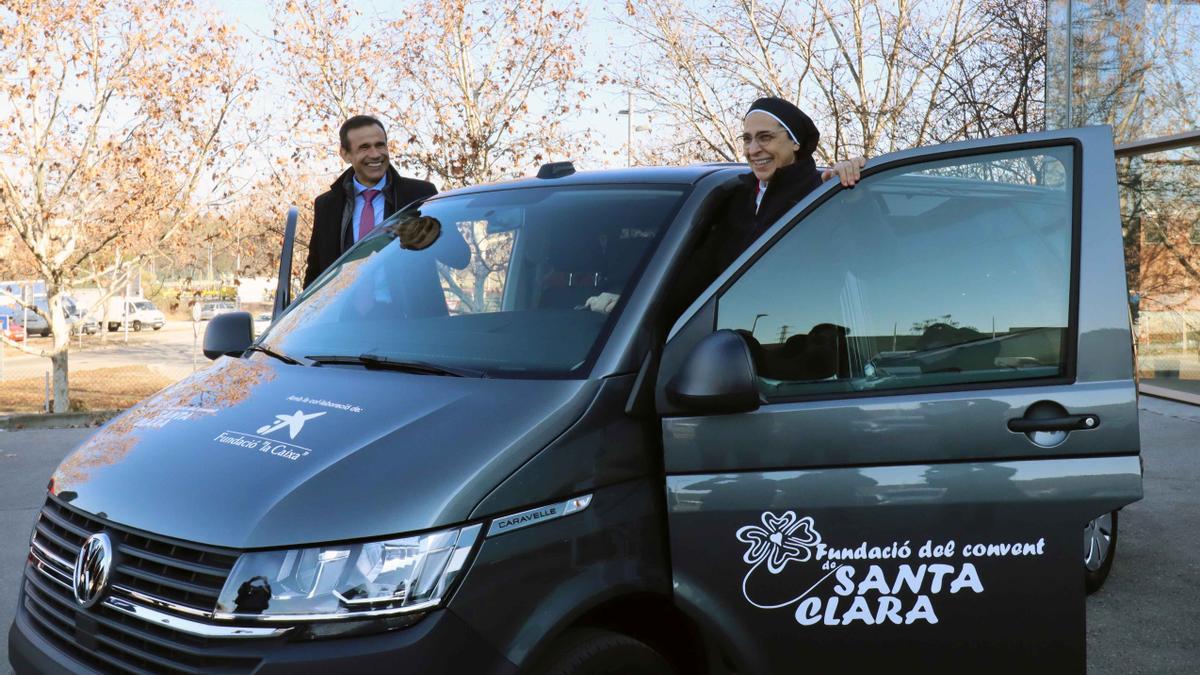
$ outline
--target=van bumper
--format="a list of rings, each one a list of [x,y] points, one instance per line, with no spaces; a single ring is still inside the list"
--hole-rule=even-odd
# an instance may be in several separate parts
[[[518,669],[450,610],[435,610],[413,626],[385,633],[355,637],[298,642],[282,640],[240,641],[236,648],[245,656],[259,659],[257,666],[243,670],[257,675],[292,673],[370,672],[458,673],[513,674]],[[112,666],[66,652],[59,639],[50,637],[36,622],[25,607],[23,596],[15,619],[9,631],[8,656],[13,669],[19,675],[38,673],[50,675],[86,674],[112,672]]]

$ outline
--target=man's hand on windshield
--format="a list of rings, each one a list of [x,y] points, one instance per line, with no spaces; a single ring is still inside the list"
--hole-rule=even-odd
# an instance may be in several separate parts
[[[861,169],[866,165],[866,158],[861,156],[855,158],[838,162],[831,167],[822,172],[821,176],[822,180],[828,180],[836,176],[844,187],[852,187],[857,183],[861,176]]]
[[[620,296],[618,294],[607,292],[603,292],[598,295],[588,298],[583,307],[592,311],[606,314],[610,313],[618,300]]]
[[[413,250],[423,250],[433,244],[439,237],[441,233],[441,225],[438,219],[422,216],[401,221],[397,226],[397,232],[402,248]]]

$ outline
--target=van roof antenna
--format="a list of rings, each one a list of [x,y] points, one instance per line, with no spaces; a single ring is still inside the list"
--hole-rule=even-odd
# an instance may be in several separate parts
[[[542,179],[551,179],[564,177],[574,174],[576,171],[572,161],[563,161],[559,162],[553,162],[544,164],[538,169],[537,178]]]

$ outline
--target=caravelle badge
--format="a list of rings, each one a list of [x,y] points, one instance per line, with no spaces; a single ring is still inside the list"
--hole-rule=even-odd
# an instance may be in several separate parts
[[[107,587],[113,562],[113,547],[110,539],[104,532],[91,535],[84,543],[75,561],[73,577],[73,590],[76,601],[85,609],[94,605],[100,598]]]

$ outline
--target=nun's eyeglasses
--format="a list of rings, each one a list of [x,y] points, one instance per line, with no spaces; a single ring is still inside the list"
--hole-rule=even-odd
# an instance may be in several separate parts
[[[744,146],[748,147],[752,141],[757,143],[761,147],[769,144],[779,137],[786,137],[786,132],[781,131],[777,132],[765,131],[761,131],[752,136],[745,133],[741,135],[741,140]]]

